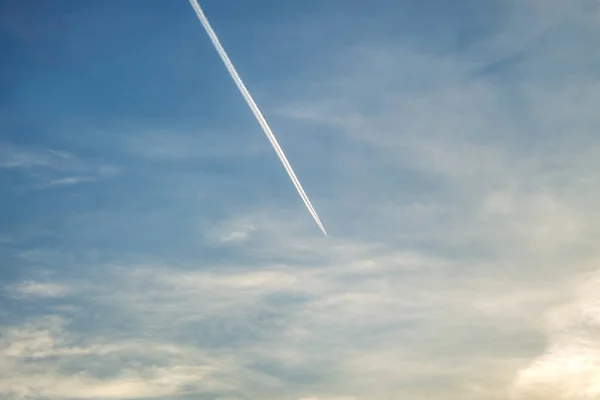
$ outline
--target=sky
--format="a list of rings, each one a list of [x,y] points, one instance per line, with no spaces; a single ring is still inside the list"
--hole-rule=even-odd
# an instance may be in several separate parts
[[[323,236],[306,209],[187,1],[131,0],[0,0],[0,397],[9,400],[192,400],[536,400],[590,400],[600,398],[600,174],[600,3],[595,0],[332,0],[325,1],[203,0],[200,4],[273,130],[330,236]]]

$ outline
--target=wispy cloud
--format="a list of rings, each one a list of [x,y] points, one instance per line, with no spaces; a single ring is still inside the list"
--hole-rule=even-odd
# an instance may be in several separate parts
[[[37,188],[49,188],[54,187],[69,186],[87,182],[92,182],[96,179],[88,177],[69,176],[69,177],[60,178],[56,179],[52,179],[37,186]]]
[[[72,168],[75,166],[72,163],[74,156],[67,152],[50,149],[43,151],[36,149],[30,149],[8,143],[0,143],[0,166],[4,168],[23,168],[48,167],[56,169]]]
[[[4,169],[8,172],[21,172],[25,174],[34,182],[33,187],[40,189],[61,186],[68,186],[104,179],[114,175],[119,169],[112,165],[83,160],[75,155],[65,151],[52,149],[39,149],[13,145],[9,143],[0,143],[0,169]]]
[[[136,358],[134,349],[152,345],[152,363],[143,362],[133,367],[112,365],[113,376],[74,380],[66,371],[36,372],[37,381],[60,387],[59,383],[71,383],[81,391],[67,393],[76,397],[88,387],[93,394],[98,387],[115,387],[114,397],[151,396],[140,388],[153,386],[162,378],[171,382],[157,393],[176,395],[191,390],[201,393],[209,387],[224,395],[237,396],[248,393],[269,398],[268,393],[284,393],[292,398],[381,397],[393,393],[442,398],[456,392],[456,386],[430,392],[430,380],[454,381],[453,385],[472,385],[459,389],[465,398],[497,398],[519,367],[542,346],[544,321],[539,318],[542,311],[563,298],[565,290],[529,282],[501,281],[463,271],[483,266],[475,261],[433,258],[422,254],[340,239],[331,246],[314,246],[311,261],[306,264],[306,255],[296,249],[300,242],[310,247],[311,234],[282,235],[283,230],[274,219],[260,228],[262,237],[252,238],[252,247],[236,247],[242,258],[211,265],[132,265],[102,268],[107,284],[73,283],[69,285],[85,286],[86,302],[93,301],[93,308],[106,310],[103,317],[107,323],[97,338],[77,329],[88,317],[78,314],[71,329],[62,321],[57,335],[64,344],[41,349],[29,341],[25,348],[36,348],[37,353],[18,353],[11,349],[14,373],[32,374],[20,364],[26,356],[60,357],[65,366],[75,364],[93,377],[94,358]],[[197,383],[180,386],[170,370],[187,371],[200,363],[211,371],[206,375],[189,373]],[[126,329],[114,327],[108,321],[129,321]],[[183,357],[159,350],[168,345]],[[154,343],[138,344],[142,334]],[[48,396],[60,397],[63,392],[48,391]],[[325,376],[343,380],[343,384],[336,384]],[[6,386],[20,387],[7,377]],[[134,390],[119,385],[126,381]],[[274,257],[274,243],[280,252]],[[20,332],[31,329],[14,327]]]
[[[95,338],[94,344],[82,343],[80,338],[75,338],[66,329],[67,321],[58,317],[46,317],[17,328],[11,328],[3,330],[0,372],[0,393],[11,398],[25,398],[33,396],[51,398],[114,399],[156,398],[200,389],[215,390],[227,388],[210,378],[218,361],[194,349],[145,341],[103,343],[103,339]],[[139,369],[140,365],[151,359],[156,362]],[[35,359],[35,363],[26,363],[27,359]],[[93,364],[97,364],[99,369],[89,368]],[[152,356],[146,351],[152,347]]]
[[[62,297],[66,295],[70,292],[69,288],[62,285],[50,282],[25,281],[20,283],[8,286],[5,291],[12,297],[19,299],[32,299],[55,298]]]
[[[571,307],[570,293],[593,294],[593,288],[583,289],[577,279],[566,285],[564,281],[540,282],[513,278],[499,272],[512,257],[492,262],[449,257],[438,258],[375,244],[357,243],[340,238],[330,246],[311,244],[312,236],[277,227],[276,219],[262,225],[256,220],[258,236],[248,235],[252,245],[227,241],[222,243],[242,254],[224,263],[102,266],[103,283],[69,282],[70,286],[85,287],[86,305],[103,312],[104,326],[96,336],[81,330],[90,317],[77,312],[70,326],[65,319],[42,320],[21,326],[6,326],[2,329],[4,340],[15,343],[2,351],[13,373],[3,377],[4,393],[39,393],[52,398],[87,396],[91,398],[131,398],[212,392],[235,397],[243,394],[276,399],[281,392],[293,398],[385,398],[391,393],[441,399],[458,392],[465,398],[505,398],[505,388],[513,385],[517,394],[538,386],[531,377],[540,361],[527,365],[544,347],[546,332],[569,332],[574,312],[594,316],[588,300]],[[312,248],[312,258],[307,264],[304,252],[296,250],[300,243]],[[50,357],[58,358],[60,369],[47,369]],[[25,358],[38,357],[37,369],[25,365]],[[430,388],[432,380],[449,383],[434,391]],[[92,366],[112,369],[108,377]],[[83,372],[76,376],[69,372],[74,367]],[[29,281],[18,287],[37,287]],[[227,225],[238,231],[234,221]],[[595,369],[584,372],[593,377]]]

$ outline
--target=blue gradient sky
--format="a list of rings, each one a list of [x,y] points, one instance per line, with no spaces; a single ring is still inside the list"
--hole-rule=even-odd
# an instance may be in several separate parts
[[[0,2],[0,393],[2,399],[166,399],[273,400],[502,399],[591,400],[600,397],[600,346],[595,338],[600,327],[600,112],[600,3],[594,0],[331,0],[327,1],[209,0],[200,3],[238,70],[273,129],[331,237],[323,238],[225,69],[187,1],[132,0],[128,1],[6,0]]]

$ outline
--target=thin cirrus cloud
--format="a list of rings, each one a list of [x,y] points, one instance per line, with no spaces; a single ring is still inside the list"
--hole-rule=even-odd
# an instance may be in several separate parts
[[[18,146],[7,143],[0,143],[0,168],[7,174],[15,174],[22,173],[32,182],[30,186],[37,189],[41,189],[64,186],[68,186],[105,179],[113,176],[118,172],[118,168],[110,164],[84,160],[69,152],[52,149],[33,149],[26,146]]]

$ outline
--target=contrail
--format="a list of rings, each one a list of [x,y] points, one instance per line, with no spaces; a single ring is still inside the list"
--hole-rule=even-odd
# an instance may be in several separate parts
[[[293,170],[264,117],[241,79],[205,15],[200,6],[196,0],[189,0],[190,3],[206,31],[230,74],[254,115],[261,126],[265,134],[270,142],[307,208],[324,235],[327,235],[326,231],[317,214],[310,202]]]

